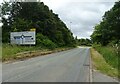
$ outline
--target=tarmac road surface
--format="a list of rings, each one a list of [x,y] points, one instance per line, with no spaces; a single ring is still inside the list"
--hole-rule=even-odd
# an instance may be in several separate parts
[[[47,55],[43,56],[36,57],[25,60],[7,64],[3,63],[2,68],[3,74],[2,75],[3,77],[2,82],[89,82],[90,80],[90,72],[89,68],[90,62],[89,61],[90,56],[90,52],[89,47],[81,47],[77,48],[65,51],[60,52]]]

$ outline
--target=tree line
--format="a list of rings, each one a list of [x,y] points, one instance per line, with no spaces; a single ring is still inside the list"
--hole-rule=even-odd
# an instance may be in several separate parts
[[[2,27],[2,42],[4,43],[8,43],[10,40],[10,32],[14,32],[27,31],[31,29],[32,28],[36,28],[36,31],[37,45],[54,46],[74,46],[75,42],[75,40],[73,36],[73,33],[69,30],[64,22],[59,18],[58,14],[53,13],[53,11],[49,9],[49,7],[43,4],[45,3],[41,2],[11,2],[13,3],[7,2],[3,2],[1,6],[2,11],[1,14],[3,26]]]
[[[103,17],[101,22],[95,26],[95,28],[93,34],[91,35],[91,39],[93,43],[100,44],[104,46],[108,45],[109,44],[120,44],[120,1],[116,2],[115,4],[109,11],[105,12],[104,16]]]

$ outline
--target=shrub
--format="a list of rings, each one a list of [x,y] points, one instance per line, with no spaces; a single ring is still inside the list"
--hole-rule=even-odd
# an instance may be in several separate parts
[[[116,53],[117,53],[113,47],[109,46],[96,46],[95,48],[99,53],[103,55],[104,58],[108,64],[115,68],[118,68],[119,57],[118,56]]]
[[[37,45],[39,45],[43,47],[50,48],[48,49],[53,49],[57,47],[57,45],[48,38],[48,37],[41,34],[37,34],[36,39],[37,37]]]

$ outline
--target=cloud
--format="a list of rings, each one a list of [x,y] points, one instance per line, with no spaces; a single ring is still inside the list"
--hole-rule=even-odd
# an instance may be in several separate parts
[[[107,11],[113,7],[115,0],[91,0],[93,1],[87,0],[73,0],[75,1],[71,0],[42,0],[45,4],[49,6],[49,8],[53,10],[53,12],[57,13],[61,19],[62,20],[66,23],[67,27],[73,32],[74,36],[77,36],[79,38],[90,38],[90,36],[92,33],[94,29],[92,28],[102,20],[102,16],[104,15],[105,11]]]
[[[51,9],[52,9],[54,13],[58,14],[61,19],[73,33],[73,35],[78,37],[79,38],[90,38],[90,36],[92,33],[94,29],[92,28],[97,24],[102,20],[102,18],[103,14],[104,16],[105,11],[107,11],[113,7],[114,3],[117,0],[91,0],[93,1],[89,0],[73,0],[75,1],[71,0],[40,0],[43,2]]]

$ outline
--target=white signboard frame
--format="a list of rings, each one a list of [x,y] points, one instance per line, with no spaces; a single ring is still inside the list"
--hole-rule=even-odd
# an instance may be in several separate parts
[[[36,32],[34,31],[26,31],[22,32],[11,32],[10,35],[10,40],[11,44],[25,45],[35,45],[36,43]]]

